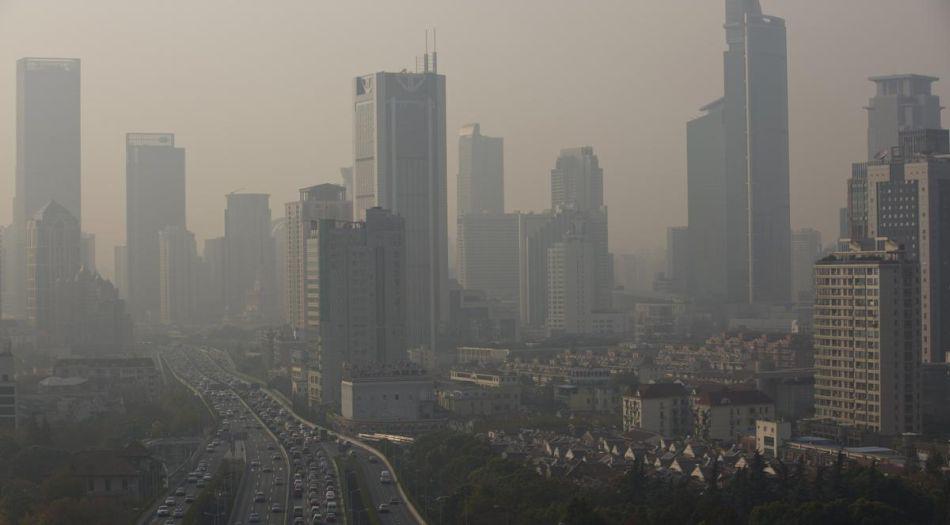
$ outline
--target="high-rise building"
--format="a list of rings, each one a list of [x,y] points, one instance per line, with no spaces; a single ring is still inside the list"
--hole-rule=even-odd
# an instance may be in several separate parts
[[[286,309],[288,303],[287,296],[287,281],[288,265],[287,260],[288,248],[287,217],[282,217],[272,220],[271,236],[273,240],[274,256],[274,277],[276,298],[275,303],[279,309],[279,318],[283,320],[290,319]]]
[[[81,266],[92,272],[96,272],[96,238],[95,234],[82,232],[80,240],[80,260]]]
[[[81,218],[81,159],[80,60],[56,58],[23,58],[17,61],[17,132],[16,185],[13,206],[13,219],[14,229],[10,245],[7,309],[15,316],[26,315],[27,295],[26,225],[42,207],[51,201],[57,202],[80,222]]]
[[[224,236],[205,240],[201,267],[202,275],[199,284],[198,300],[201,307],[200,311],[210,319],[219,319],[224,315],[226,307],[225,277],[226,273],[226,244]]]
[[[354,176],[352,167],[341,167],[340,169],[341,181],[342,185],[345,189],[345,199],[351,202],[351,209],[354,196]],[[352,218],[348,219],[352,221]]]
[[[0,432],[6,432],[15,431],[17,426],[17,394],[15,361],[12,352],[10,342],[7,340],[0,339]]]
[[[159,232],[160,311],[160,321],[164,324],[184,325],[194,323],[197,312],[197,254],[194,234],[181,227],[169,226]]]
[[[520,214],[473,213],[458,217],[458,240],[459,244],[458,267],[458,280],[463,289],[484,291],[488,297],[508,302],[517,302],[519,291],[519,224]]]
[[[920,331],[923,335],[921,343],[924,362],[934,363],[947,361],[950,354],[950,236],[950,156],[921,156],[908,159],[896,158],[889,162],[869,163],[867,182],[868,236],[873,237],[887,237],[902,246],[908,258],[919,263],[920,287]]]
[[[407,329],[407,293],[405,239],[405,220],[381,208],[365,209],[366,222],[356,222],[322,219],[310,233],[305,245],[308,256],[307,282],[309,318],[319,322],[319,349],[317,354],[318,398],[320,403],[339,407],[343,365],[375,365],[394,364],[406,360]]]
[[[603,170],[599,165],[599,161],[591,146],[562,149],[556,162],[556,166],[551,172],[551,203],[552,209],[565,208],[571,208],[582,211],[598,210],[604,206],[604,189]]]
[[[672,291],[676,293],[685,293],[689,280],[690,261],[689,258],[689,231],[688,227],[669,227],[667,231],[666,260],[666,276],[670,281],[672,285]]]
[[[118,245],[114,247],[114,273],[115,285],[118,291],[120,298],[127,301],[128,295],[128,263],[127,246],[123,245]]]
[[[273,242],[271,235],[271,213],[268,194],[230,193],[227,197],[227,207],[225,211],[225,295],[228,315],[238,317],[248,314],[265,319],[276,318],[277,309],[273,302],[275,298]]]
[[[128,288],[127,293],[130,309],[134,318],[141,321],[159,322],[161,307],[159,256],[159,231],[169,227],[186,228],[185,149],[175,146],[175,135],[167,133],[127,133],[126,138],[126,207]]]
[[[71,314],[64,298],[64,284],[75,276],[80,267],[80,230],[78,221],[66,208],[51,200],[48,204],[36,212],[26,226],[27,256],[27,313],[32,325],[43,335],[53,337],[65,333]]]
[[[816,296],[814,310],[815,395],[815,416],[820,419],[890,435],[920,431],[919,397],[920,393],[920,339],[918,305],[920,301],[919,266],[891,240],[879,238],[869,241],[870,245],[853,242],[846,248],[815,263]]]
[[[597,267],[594,244],[582,234],[575,234],[571,232],[548,249],[547,259],[548,289],[546,327],[551,334],[575,334],[588,333],[591,329],[596,289]]]
[[[820,231],[809,228],[797,230],[792,233],[792,281],[793,301],[810,303],[814,296],[814,264],[820,258],[822,250],[822,243]]]
[[[688,190],[690,200],[710,200],[705,203],[690,203],[690,228],[697,227],[692,236],[695,243],[718,242],[725,247],[702,255],[712,265],[709,272],[697,274],[696,292],[716,297],[721,290],[710,284],[724,268],[725,301],[736,303],[785,303],[790,297],[790,234],[787,68],[786,32],[784,20],[763,14],[759,0],[726,0],[726,30],[728,49],[724,55],[724,97],[704,107],[707,114],[690,124],[688,140],[699,143],[689,145],[689,183],[716,187],[708,195],[697,188]],[[722,229],[706,238],[702,237],[703,229],[718,228],[721,223]],[[705,227],[699,224],[707,217],[712,220]],[[700,248],[694,245],[692,253],[700,253]],[[719,261],[709,261],[718,255]]]
[[[687,287],[691,296],[704,303],[722,303],[728,301],[727,268],[731,254],[727,254],[727,230],[726,225],[727,211],[725,165],[725,148],[723,122],[723,98],[701,108],[705,114],[687,123],[687,168],[688,224],[690,266]]]
[[[939,97],[933,94],[932,85],[939,78],[914,74],[871,77],[869,80],[875,83],[876,89],[875,95],[870,99],[866,108],[868,112],[868,160],[874,160],[890,154],[891,148],[899,146],[899,133],[903,131],[925,130],[930,129],[936,130],[941,128],[941,109]]]
[[[503,139],[481,135],[479,123],[463,125],[459,133],[459,164],[457,180],[457,194],[458,198],[457,213],[460,220],[465,215],[475,213],[504,214],[504,196]]]
[[[312,230],[316,228],[319,220],[326,219],[351,221],[353,214],[352,201],[348,199],[345,187],[334,184],[323,184],[300,189],[300,199],[285,204],[286,231],[285,277],[286,299],[285,309],[287,322],[297,329],[316,328],[318,323],[307,318],[307,272],[306,243]]]
[[[425,345],[435,350],[440,324],[446,320],[448,299],[448,264],[446,152],[446,100],[445,77],[437,73],[435,53],[426,56],[424,72],[418,73],[403,72],[397,73],[381,72],[356,78],[354,82],[354,194],[355,217],[360,221],[371,207],[382,207],[403,218],[406,226],[405,253],[407,292],[406,308],[413,313],[408,320],[408,339],[411,345]]]

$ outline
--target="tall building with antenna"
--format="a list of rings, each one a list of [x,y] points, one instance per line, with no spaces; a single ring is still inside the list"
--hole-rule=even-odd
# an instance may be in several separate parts
[[[426,50],[421,71],[379,72],[354,78],[354,214],[357,220],[365,220],[366,210],[375,207],[387,209],[405,220],[405,263],[408,319],[407,334],[408,344],[435,348],[440,326],[448,309],[447,169],[446,160],[446,97],[445,76],[438,73],[437,52]]]

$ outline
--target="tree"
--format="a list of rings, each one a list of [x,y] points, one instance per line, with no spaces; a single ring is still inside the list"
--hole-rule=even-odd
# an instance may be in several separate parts
[[[586,499],[577,497],[572,498],[565,511],[563,522],[567,525],[606,525],[606,521],[599,515]]]

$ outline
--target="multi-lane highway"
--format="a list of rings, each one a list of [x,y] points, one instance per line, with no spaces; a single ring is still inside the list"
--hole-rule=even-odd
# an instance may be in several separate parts
[[[332,468],[333,459],[343,454],[352,455],[362,472],[364,481],[369,493],[373,510],[384,524],[403,525],[414,525],[422,522],[405,499],[391,472],[391,482],[381,482],[381,472],[389,470],[382,455],[365,444],[351,437],[341,435],[311,423],[293,411],[292,407],[267,389],[253,390],[254,401],[268,410],[273,424],[283,428],[283,434],[276,430],[288,451],[316,443],[310,436],[324,434],[329,438],[309,447],[319,446]],[[218,352],[202,350],[215,364],[218,370],[236,379],[243,380],[233,369],[233,364]],[[304,514],[309,513],[306,493],[303,498],[296,498],[291,505],[304,507]],[[335,494],[337,507],[341,508],[351,503],[339,500],[348,498],[348,494]],[[326,520],[325,500],[321,517]],[[361,520],[361,516],[353,515],[353,521]],[[303,457],[302,466],[306,467],[307,457]],[[343,513],[340,509],[337,519],[342,519]],[[302,437],[294,438],[295,433]]]
[[[252,523],[273,524],[312,523],[295,519],[288,507],[291,493],[290,480],[291,471],[289,457],[277,436],[270,431],[254,409],[245,402],[232,388],[237,382],[214,365],[206,355],[189,348],[176,347],[162,349],[162,359],[174,375],[201,397],[215,415],[217,427],[204,446],[199,448],[189,465],[168,480],[169,492],[139,523],[151,525],[176,525],[218,471],[223,459],[240,459],[246,468],[233,504],[232,513],[220,508],[217,512],[231,515],[227,523],[241,525]]]

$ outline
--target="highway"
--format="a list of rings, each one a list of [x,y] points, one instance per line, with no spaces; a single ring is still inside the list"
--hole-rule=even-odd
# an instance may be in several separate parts
[[[286,427],[299,427],[315,433],[323,429],[333,441],[322,442],[320,445],[332,466],[332,458],[351,451],[361,468],[366,485],[369,489],[372,505],[382,524],[413,525],[424,523],[406,502],[405,497],[397,483],[393,472],[393,482],[386,484],[380,483],[380,473],[384,470],[389,470],[382,455],[367,445],[351,437],[339,434],[329,429],[319,427],[300,416],[285,401],[267,389],[253,391],[257,399],[264,403],[279,415],[278,422]],[[218,370],[238,380],[245,380],[233,370],[233,363],[227,362],[219,356],[204,350],[202,353],[215,363]],[[287,449],[295,445],[292,439],[284,443]],[[291,504],[307,506],[301,499],[297,499]],[[348,525],[361,525],[360,516],[354,516],[355,523]],[[339,501],[338,505],[349,505],[351,502]],[[385,512],[380,512],[380,505],[385,505]],[[342,493],[341,497],[345,500],[348,495]]]
[[[243,525],[253,523],[280,525],[295,523],[288,509],[290,501],[290,464],[287,451],[250,406],[245,403],[230,386],[232,379],[211,362],[207,355],[190,348],[175,347],[161,350],[163,359],[175,375],[205,401],[215,415],[218,426],[205,447],[199,448],[187,469],[183,469],[168,480],[169,492],[155,507],[166,503],[170,516],[166,516],[153,507],[140,524],[155,525],[176,525],[180,523],[180,515],[186,512],[226,457],[244,461],[245,468],[228,523],[232,525]]]

